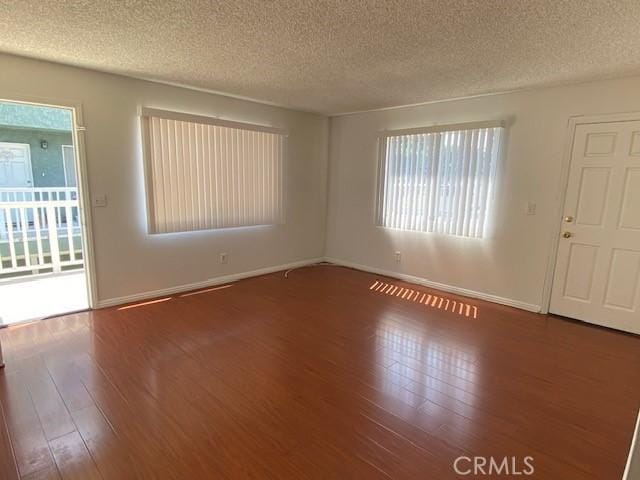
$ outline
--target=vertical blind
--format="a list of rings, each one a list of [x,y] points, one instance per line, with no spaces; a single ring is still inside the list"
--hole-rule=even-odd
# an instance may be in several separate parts
[[[387,134],[382,137],[380,154],[377,217],[377,224],[385,227],[479,238],[485,235],[490,214],[496,172],[504,129],[499,123],[488,123],[481,126],[456,127],[449,130],[443,127],[436,130],[414,130]]]
[[[283,164],[285,135],[276,129],[213,119],[143,109],[141,118],[144,137],[149,225],[150,233],[162,233],[283,223]]]

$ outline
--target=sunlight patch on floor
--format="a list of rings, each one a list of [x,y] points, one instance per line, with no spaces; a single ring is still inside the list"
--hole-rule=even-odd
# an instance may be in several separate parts
[[[379,281],[375,281],[369,288],[370,290],[397,297],[433,308],[448,311],[467,317],[478,318],[478,310],[477,306],[424,292]]]

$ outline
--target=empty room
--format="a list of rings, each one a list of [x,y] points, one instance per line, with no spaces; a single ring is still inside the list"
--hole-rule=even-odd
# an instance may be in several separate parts
[[[9,0],[2,2],[0,38],[0,480],[393,479],[530,478],[548,480],[640,480],[640,2],[628,0],[282,0],[186,1]]]

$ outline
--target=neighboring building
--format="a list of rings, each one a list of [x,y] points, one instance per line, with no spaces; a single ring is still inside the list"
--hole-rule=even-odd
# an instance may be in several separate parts
[[[0,103],[0,188],[14,188],[33,187],[38,188],[76,186],[76,178],[73,149],[71,111],[62,109],[10,103]]]

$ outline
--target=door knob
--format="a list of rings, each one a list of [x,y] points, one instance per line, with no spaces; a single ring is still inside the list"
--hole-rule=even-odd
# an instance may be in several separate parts
[[[566,223],[570,223],[573,222],[574,218],[571,216],[566,216],[565,215],[564,220]]]
[[[572,232],[566,231],[561,235],[565,238],[571,238],[573,236]]]

